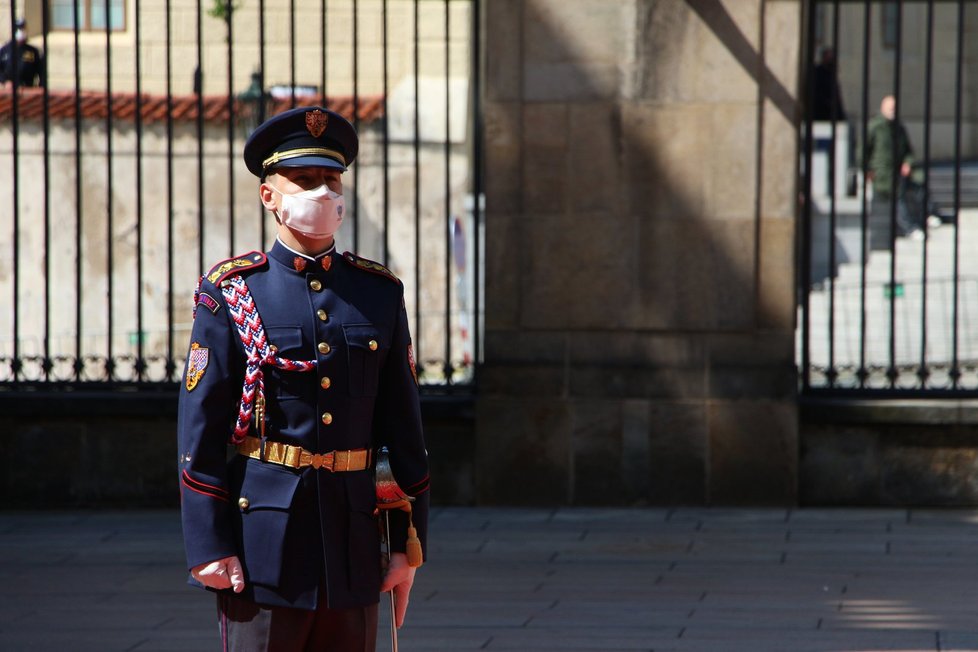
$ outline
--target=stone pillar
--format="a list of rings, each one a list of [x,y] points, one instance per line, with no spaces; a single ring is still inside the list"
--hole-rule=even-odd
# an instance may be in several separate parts
[[[796,94],[801,28],[801,0],[494,0],[485,3],[486,83],[486,270],[485,357],[477,409],[477,481],[480,502],[519,504],[791,504],[796,500],[797,448],[794,355],[794,232],[797,163]]]

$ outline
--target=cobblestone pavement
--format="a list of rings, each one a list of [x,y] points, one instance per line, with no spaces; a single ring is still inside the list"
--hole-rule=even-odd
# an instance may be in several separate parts
[[[430,562],[419,572],[407,623],[400,633],[400,652],[466,651],[752,651],[826,652],[896,650],[978,651],[978,511],[759,509],[535,509],[441,508],[432,512]],[[0,650],[11,652],[217,651],[213,598],[185,585],[178,515],[175,511],[0,512]],[[385,612],[382,608],[380,650],[385,649]]]

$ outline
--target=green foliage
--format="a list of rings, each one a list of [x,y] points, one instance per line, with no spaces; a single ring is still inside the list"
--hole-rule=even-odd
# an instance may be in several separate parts
[[[228,21],[234,11],[240,8],[241,4],[240,2],[234,2],[234,0],[213,0],[213,6],[206,12],[211,16],[226,21]]]

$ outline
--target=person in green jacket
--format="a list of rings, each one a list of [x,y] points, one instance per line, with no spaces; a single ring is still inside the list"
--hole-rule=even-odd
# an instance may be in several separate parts
[[[880,114],[872,118],[868,125],[865,155],[867,178],[872,184],[873,193],[872,210],[874,215],[890,216],[892,202],[896,201],[896,216],[899,235],[908,235],[913,238],[922,238],[921,220],[915,219],[908,211],[906,197],[911,181],[913,154],[908,134],[903,124],[896,120],[896,100],[894,96],[888,95],[881,100]]]

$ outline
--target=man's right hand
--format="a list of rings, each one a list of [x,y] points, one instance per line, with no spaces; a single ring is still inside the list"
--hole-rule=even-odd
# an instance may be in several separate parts
[[[191,575],[198,581],[208,587],[215,589],[222,589],[233,588],[235,593],[240,593],[244,588],[243,570],[240,561],[236,555],[199,565],[191,569]]]

